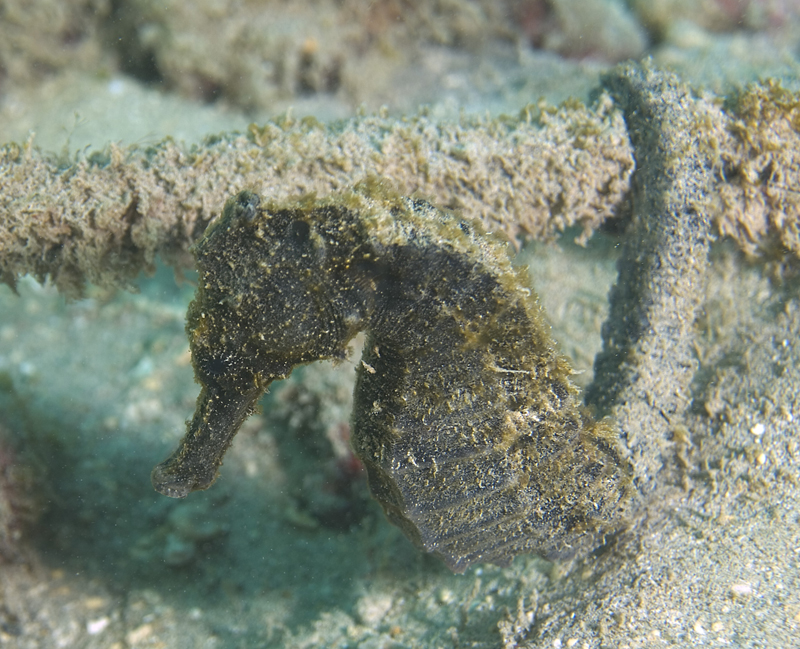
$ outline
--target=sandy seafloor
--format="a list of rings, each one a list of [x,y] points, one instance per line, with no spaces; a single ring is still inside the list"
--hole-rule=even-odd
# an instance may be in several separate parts
[[[52,289],[27,278],[19,282],[19,295],[0,285],[0,411],[21,458],[35,478],[36,519],[25,535],[19,560],[0,564],[0,647],[370,647],[800,647],[800,284],[790,279],[776,283],[765,262],[747,261],[725,241],[716,242],[696,347],[701,362],[692,409],[687,416],[688,439],[674,442],[676,456],[686,459],[685,475],[641,526],[593,553],[561,564],[522,556],[505,569],[479,565],[458,576],[416,549],[385,518],[358,475],[333,490],[324,478],[337,453],[323,431],[347,420],[347,395],[356,362],[305,368],[264,398],[262,410],[238,435],[214,488],[177,502],[153,492],[148,473],[177,444],[197,397],[184,330],[184,315],[193,291],[191,280],[178,284],[168,267],[140,281],[138,295],[90,288],[86,299],[68,303]],[[122,76],[102,80],[66,75],[4,98],[0,141],[24,139],[34,129],[40,146],[52,150],[153,140],[168,134],[191,143],[207,133],[245,127],[254,115],[191,102]],[[571,94],[586,96],[607,64],[573,61],[537,52],[487,51],[479,68],[470,54],[432,50],[429,74],[420,73],[416,95],[444,116],[466,110],[514,111],[543,95],[556,102]],[[521,253],[563,351],[574,361],[581,385],[590,379],[621,238],[613,233],[597,234],[581,249],[568,231],[556,245],[527,244]],[[655,52],[687,77],[718,91],[763,75],[792,76],[798,68],[795,54],[772,48],[763,35],[704,35],[701,48],[694,37]],[[294,110],[326,118],[348,116],[347,108],[326,100],[303,99]],[[401,90],[396,105],[407,111]]]

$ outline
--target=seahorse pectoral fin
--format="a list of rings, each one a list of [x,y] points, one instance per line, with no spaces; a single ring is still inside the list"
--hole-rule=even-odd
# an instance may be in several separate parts
[[[151,481],[156,491],[171,498],[183,498],[193,491],[208,489],[215,481],[225,453],[240,426],[251,412],[256,401],[263,393],[263,388],[259,387],[243,393],[228,393],[204,386],[198,399],[195,414],[179,447],[169,458],[155,467],[151,474]]]

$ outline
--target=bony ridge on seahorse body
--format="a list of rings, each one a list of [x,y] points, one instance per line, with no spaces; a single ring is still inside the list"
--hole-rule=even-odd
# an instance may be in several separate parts
[[[557,353],[524,270],[513,269],[505,243],[481,231],[480,226],[421,200],[399,196],[374,179],[348,192],[321,199],[306,197],[288,205],[265,202],[246,190],[230,200],[194,250],[200,275],[196,296],[188,310],[187,327],[196,379],[202,386],[193,418],[178,449],[151,473],[155,489],[174,498],[211,486],[236,431],[272,381],[286,377],[296,365],[345,356],[348,343],[360,330],[368,333],[355,389],[352,445],[367,471],[370,488],[389,518],[418,546],[441,557],[452,570],[460,572],[475,562],[507,563],[519,553],[535,552],[552,558],[572,554],[615,526],[630,491],[630,469],[619,453],[616,432],[607,422],[595,422],[582,409],[567,360]]]

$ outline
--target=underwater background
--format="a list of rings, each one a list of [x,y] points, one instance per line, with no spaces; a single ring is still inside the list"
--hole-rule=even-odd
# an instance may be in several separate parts
[[[794,0],[409,0],[279,1],[0,0],[0,330],[0,647],[578,647],[800,647],[800,383],[797,180],[800,176],[800,4]],[[629,186],[644,149],[628,142],[620,99],[604,93],[615,66],[631,59],[680,87],[710,116],[690,139],[722,151],[715,178],[733,188],[696,202],[715,217],[706,273],[685,297],[693,371],[680,414],[666,412],[667,432],[652,443],[665,467],[651,499],[621,532],[572,558],[553,561],[521,555],[507,567],[477,565],[458,576],[407,540],[370,496],[363,468],[348,446],[358,345],[346,360],[304,366],[273,386],[238,433],[213,488],[175,501],[153,491],[149,471],[177,446],[198,399],[184,322],[197,280],[187,248],[242,183],[281,198],[319,189],[309,180],[329,166],[356,183],[360,173],[348,151],[368,150],[389,180],[435,174],[434,163],[444,152],[465,169],[445,183],[410,188],[510,236],[515,262],[526,269],[560,349],[572,362],[578,387],[590,388],[610,311],[609,300],[642,199]],[[562,203],[545,202],[525,221],[511,193],[500,203],[465,180],[493,138],[515,168],[529,164],[542,185],[514,188],[520,204],[535,203],[526,191],[563,193]],[[130,259],[101,237],[116,226],[92,205],[125,207],[145,171],[174,193],[139,195],[143,224]],[[95,240],[65,225],[68,209],[92,222]],[[193,213],[165,226],[171,239],[148,224],[173,218],[178,209]],[[539,131],[550,135],[530,148],[549,162],[538,167],[526,148]],[[581,181],[590,177],[599,199],[586,200]],[[256,158],[247,145],[272,150]],[[727,145],[729,135],[752,148]]]

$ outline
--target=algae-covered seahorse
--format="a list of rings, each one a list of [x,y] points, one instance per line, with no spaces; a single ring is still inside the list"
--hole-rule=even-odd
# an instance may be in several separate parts
[[[512,267],[506,245],[471,222],[421,200],[398,196],[377,181],[366,182],[348,192],[321,199],[307,197],[290,204],[272,204],[247,191],[233,198],[194,249],[200,276],[197,294],[188,311],[187,328],[195,373],[202,390],[185,438],[172,456],[152,471],[154,488],[175,498],[211,486],[236,431],[273,380],[285,378],[297,364],[345,356],[348,343],[360,330],[368,333],[356,384],[352,440],[354,450],[366,467],[371,491],[390,518],[419,546],[440,556],[452,570],[461,572],[474,562],[505,564],[519,553],[534,552],[552,557],[568,555],[613,527],[629,492],[630,470],[619,454],[617,435],[610,424],[593,421],[582,409],[567,360],[557,353],[524,270]]]

